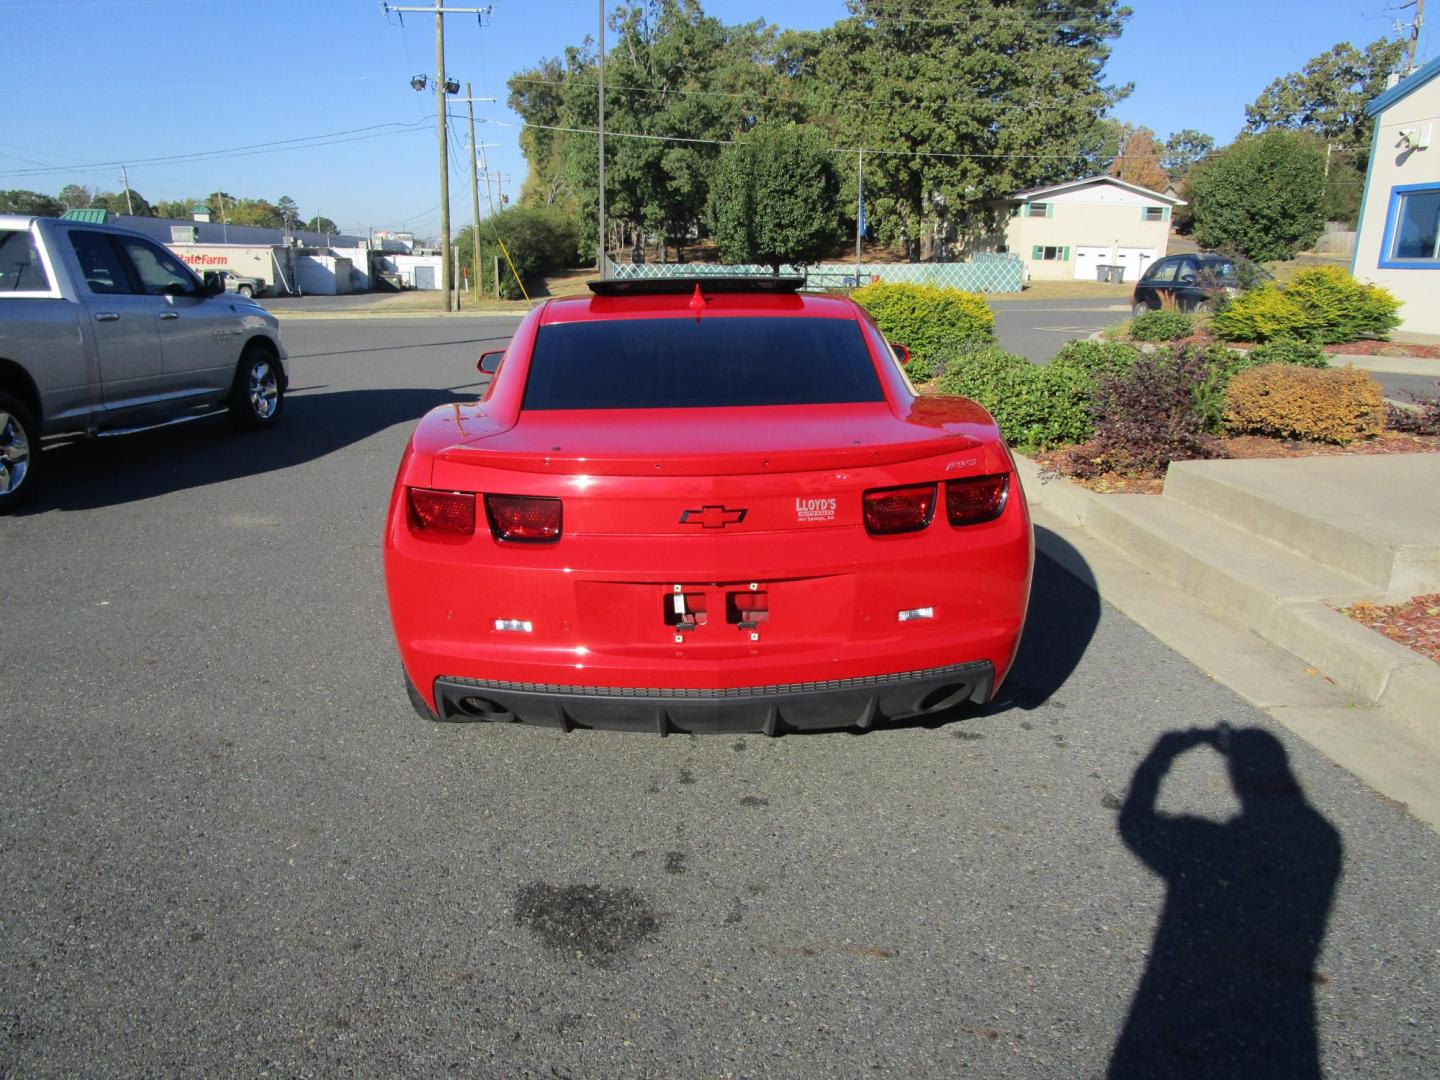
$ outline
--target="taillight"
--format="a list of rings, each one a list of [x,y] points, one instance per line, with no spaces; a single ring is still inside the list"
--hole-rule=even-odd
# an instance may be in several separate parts
[[[562,523],[562,501],[554,498],[486,494],[485,507],[492,533],[497,541],[533,543],[547,543],[559,540]]]
[[[946,487],[946,508],[950,525],[959,526],[981,523],[998,518],[1005,508],[1008,492],[1008,474],[998,474],[947,481]]]
[[[934,483],[869,491],[864,494],[863,501],[864,520],[867,531],[873,535],[904,533],[923,529],[929,524],[934,508],[936,489]]]
[[[408,488],[408,502],[412,527],[421,532],[452,535],[469,535],[475,532],[475,494],[465,492],[453,492],[414,488]]]

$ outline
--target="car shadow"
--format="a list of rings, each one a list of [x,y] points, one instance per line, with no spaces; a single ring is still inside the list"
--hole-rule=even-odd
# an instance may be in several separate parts
[[[316,460],[399,424],[412,424],[433,406],[477,400],[484,382],[443,389],[377,389],[297,393],[286,398],[282,420],[272,431],[239,433],[222,416],[120,438],[83,440],[45,449],[43,481],[33,500],[18,512],[25,514],[96,509],[243,478],[252,477]]]
[[[1308,802],[1278,738],[1258,728],[1232,730],[1224,726],[1165,732],[1136,770],[1118,818],[1120,838],[1136,856],[1165,881],[1167,894],[1148,960],[1108,1070],[1110,1079],[1210,1076],[1318,1079],[1320,1071],[1314,993],[1325,978],[1315,970],[1342,864],[1343,844],[1338,830]],[[1157,811],[1159,786],[1177,758],[1197,747],[1210,747],[1224,759],[1242,813],[1227,822]]]

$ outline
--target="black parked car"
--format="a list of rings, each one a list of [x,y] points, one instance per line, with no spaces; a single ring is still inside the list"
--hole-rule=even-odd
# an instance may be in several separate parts
[[[1138,315],[1162,307],[1162,297],[1168,294],[1174,297],[1180,311],[1192,311],[1206,303],[1232,296],[1272,276],[1247,259],[1215,254],[1200,253],[1167,256],[1153,263],[1137,283],[1133,295],[1133,314]]]

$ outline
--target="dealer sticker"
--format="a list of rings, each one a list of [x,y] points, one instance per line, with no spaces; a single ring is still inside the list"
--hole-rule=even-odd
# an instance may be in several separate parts
[[[797,521],[804,522],[834,522],[837,504],[836,498],[804,498],[796,497],[795,502],[795,508]]]

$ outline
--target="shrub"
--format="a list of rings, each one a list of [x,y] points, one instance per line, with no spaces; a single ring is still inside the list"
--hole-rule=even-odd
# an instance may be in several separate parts
[[[1352,369],[1314,369],[1282,364],[1250,368],[1234,376],[1226,392],[1225,425],[1230,431],[1335,443],[1345,445],[1361,438],[1373,437],[1382,431],[1385,412],[1381,385],[1363,371]]]
[[[929,362],[913,358],[905,362],[904,368],[911,381],[917,385],[928,381],[934,376]]]
[[[884,338],[910,348],[912,359],[927,363],[932,374],[942,373],[947,358],[957,349],[994,342],[994,317],[981,294],[917,284],[876,282],[852,291],[851,297],[872,315]]]
[[[1133,475],[1160,475],[1170,461],[1223,456],[1221,447],[1206,431],[1206,419],[1197,403],[1195,389],[1215,368],[1205,350],[1184,350],[1177,354],[1164,350],[1140,357],[1129,372],[1101,378],[1090,408],[1095,426],[1095,439],[1086,446],[1070,451],[1065,462],[1066,470],[1080,477],[1094,477],[1110,471]]]
[[[1326,344],[1351,341],[1361,337],[1383,337],[1398,324],[1399,301],[1381,287],[1359,282],[1339,267],[1325,266],[1300,270],[1288,285],[1269,282],[1225,302],[1213,317],[1212,329],[1222,339],[1267,342],[1285,338]]]
[[[1171,341],[1188,336],[1193,331],[1193,318],[1188,314],[1160,309],[1147,311],[1131,320],[1130,335],[1133,340],[1150,342],[1157,341]]]
[[[1141,354],[1137,348],[1126,343],[1107,341],[1073,340],[1065,344],[1050,362],[1052,366],[1059,365],[1087,374],[1092,382],[1101,376],[1122,373],[1131,369]]]
[[[1231,353],[1242,359],[1235,370],[1280,363],[1313,368],[1325,368],[1329,366],[1328,357],[1319,345],[1287,338],[1280,338],[1254,347],[1246,353]]]
[[[1092,384],[1090,376],[1077,367],[1064,365],[1035,365],[1020,356],[989,346],[960,352],[949,360],[945,374],[937,385],[942,392],[970,397],[991,412],[1007,441],[1024,448],[1043,448],[1082,441],[1090,436],[1093,427],[1086,406]]]
[[[1408,391],[1407,394],[1416,407],[1412,409],[1403,408],[1394,404],[1386,402],[1386,426],[1390,429],[1399,432],[1418,435],[1440,435],[1440,397],[1429,395],[1418,395]]]
[[[1401,303],[1384,288],[1359,281],[1342,268],[1334,266],[1319,266],[1299,271],[1285,287],[1286,293],[1307,315],[1316,331],[1313,335],[1300,334],[1295,337],[1311,337],[1322,344],[1351,341],[1364,337],[1384,337],[1401,322],[1397,314]]]

